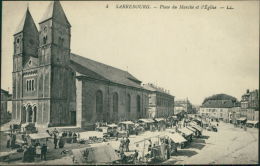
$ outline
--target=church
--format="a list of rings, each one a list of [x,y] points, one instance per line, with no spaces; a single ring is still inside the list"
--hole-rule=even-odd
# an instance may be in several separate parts
[[[132,120],[147,117],[148,97],[149,91],[143,88],[140,81],[128,72],[87,58],[87,55],[80,56],[71,52],[70,44],[71,40],[71,26],[59,1],[51,2],[39,23],[39,32],[28,8],[23,18],[17,28],[14,37],[13,71],[12,76],[13,81],[12,120],[18,123],[35,123],[36,126],[41,127],[68,126],[75,126],[83,128],[91,128],[95,122],[99,121],[108,122],[116,122],[126,120]]]

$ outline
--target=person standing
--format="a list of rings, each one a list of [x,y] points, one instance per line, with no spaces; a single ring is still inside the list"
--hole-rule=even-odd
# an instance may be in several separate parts
[[[41,148],[40,143],[37,143],[36,150],[36,156],[37,158],[41,156]]]
[[[56,133],[54,133],[54,146],[55,144],[54,148],[56,149],[57,147],[58,139]]]
[[[46,160],[47,146],[46,144],[43,144],[41,148],[41,159],[42,159]]]
[[[64,146],[65,140],[64,142],[64,137],[60,137],[59,142],[59,148],[63,148]]]
[[[78,133],[78,139],[80,139],[80,133]]]
[[[76,143],[77,141],[77,135],[74,131],[73,136],[73,143]]]
[[[11,147],[10,146],[11,139],[10,134],[7,134],[7,148]]]
[[[128,137],[126,139],[126,152],[129,152],[129,147],[130,141]]]
[[[134,164],[136,164],[138,160],[137,161],[138,156],[138,153],[136,149],[135,152],[133,156],[134,160]]]
[[[124,137],[123,137],[120,142],[120,148],[119,146],[120,150],[120,152],[121,154],[124,150]]]
[[[15,144],[16,138],[15,134],[12,134],[11,137],[11,148],[14,149],[15,148]]]

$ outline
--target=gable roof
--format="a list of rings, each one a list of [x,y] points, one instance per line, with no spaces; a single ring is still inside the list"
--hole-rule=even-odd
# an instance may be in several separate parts
[[[60,21],[60,20],[64,20],[69,26],[71,26],[69,22],[61,5],[60,2],[55,0],[56,1],[52,1],[49,5],[42,18],[40,21],[40,23],[41,23],[49,19],[53,18]]]
[[[26,27],[26,25],[32,24],[33,28],[35,28],[37,31],[37,28],[33,19],[28,8],[27,9],[22,19],[16,29],[14,33],[15,34],[22,32]]]
[[[98,62],[81,56],[71,53],[70,56],[70,60],[71,62],[70,67],[75,71],[83,75],[84,76],[86,76],[97,79],[109,81],[120,84],[137,88],[141,88],[143,89],[141,85],[141,81],[136,78],[132,75],[126,71]]]
[[[235,106],[235,103],[231,100],[209,100],[205,102],[202,106],[202,107],[207,108],[230,108]]]

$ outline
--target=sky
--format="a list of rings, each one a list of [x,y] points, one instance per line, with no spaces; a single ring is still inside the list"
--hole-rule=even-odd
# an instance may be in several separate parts
[[[259,1],[207,2],[119,2],[93,2],[79,1],[75,2],[63,1],[61,3],[68,19],[71,25],[71,52],[121,69],[126,70],[144,83],[153,83],[168,90],[177,99],[188,98],[193,104],[200,105],[205,98],[214,94],[224,93],[235,97],[240,100],[247,88],[251,90],[258,89],[259,81]],[[1,78],[1,88],[12,91],[12,80],[13,34],[24,14],[28,5],[33,18],[37,26],[46,9],[50,2],[44,1],[33,2],[19,1],[8,2],[4,0],[2,8],[2,35]],[[149,4],[153,6],[168,5],[195,5],[210,4],[218,6],[232,6],[234,10],[203,10],[143,9],[117,9],[116,6],[123,4]]]

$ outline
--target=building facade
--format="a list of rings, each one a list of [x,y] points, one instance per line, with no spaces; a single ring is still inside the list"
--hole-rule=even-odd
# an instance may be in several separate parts
[[[248,121],[249,120],[259,120],[259,90],[254,90],[250,92],[249,89],[248,89],[245,94],[242,95],[241,100],[241,116],[246,117]]]
[[[150,83],[146,84],[144,84],[143,87],[149,91],[149,100],[148,117],[151,118],[166,118],[170,116],[174,115],[174,96],[170,95],[169,91],[165,90]]]
[[[183,108],[184,110],[184,112],[187,113],[193,113],[193,110],[192,105],[188,99],[188,98],[186,99],[176,100],[174,103],[175,110],[178,111],[182,111]]]
[[[148,105],[148,91],[142,88],[141,82],[129,73],[125,71],[91,60],[75,54],[71,53],[71,26],[59,1],[52,1],[48,7],[39,24],[40,29],[38,30],[28,8],[14,35],[13,75],[12,119],[19,123],[26,123],[30,122],[34,123],[38,126],[61,126],[76,125],[79,127],[87,127],[98,121],[116,121],[122,119],[132,119],[145,116]]]
[[[10,116],[11,111],[9,105],[11,104],[9,104],[12,98],[12,96],[13,95],[9,94],[9,92],[2,89],[1,90],[1,103],[0,118],[0,124],[3,124],[9,121],[10,121],[11,117]]]
[[[209,97],[205,99],[200,108],[200,111],[199,111],[201,115],[225,121],[225,122],[229,122],[234,116],[235,118],[235,114],[232,113],[232,111],[237,106],[237,102],[236,98],[233,97],[225,94],[218,94]]]

